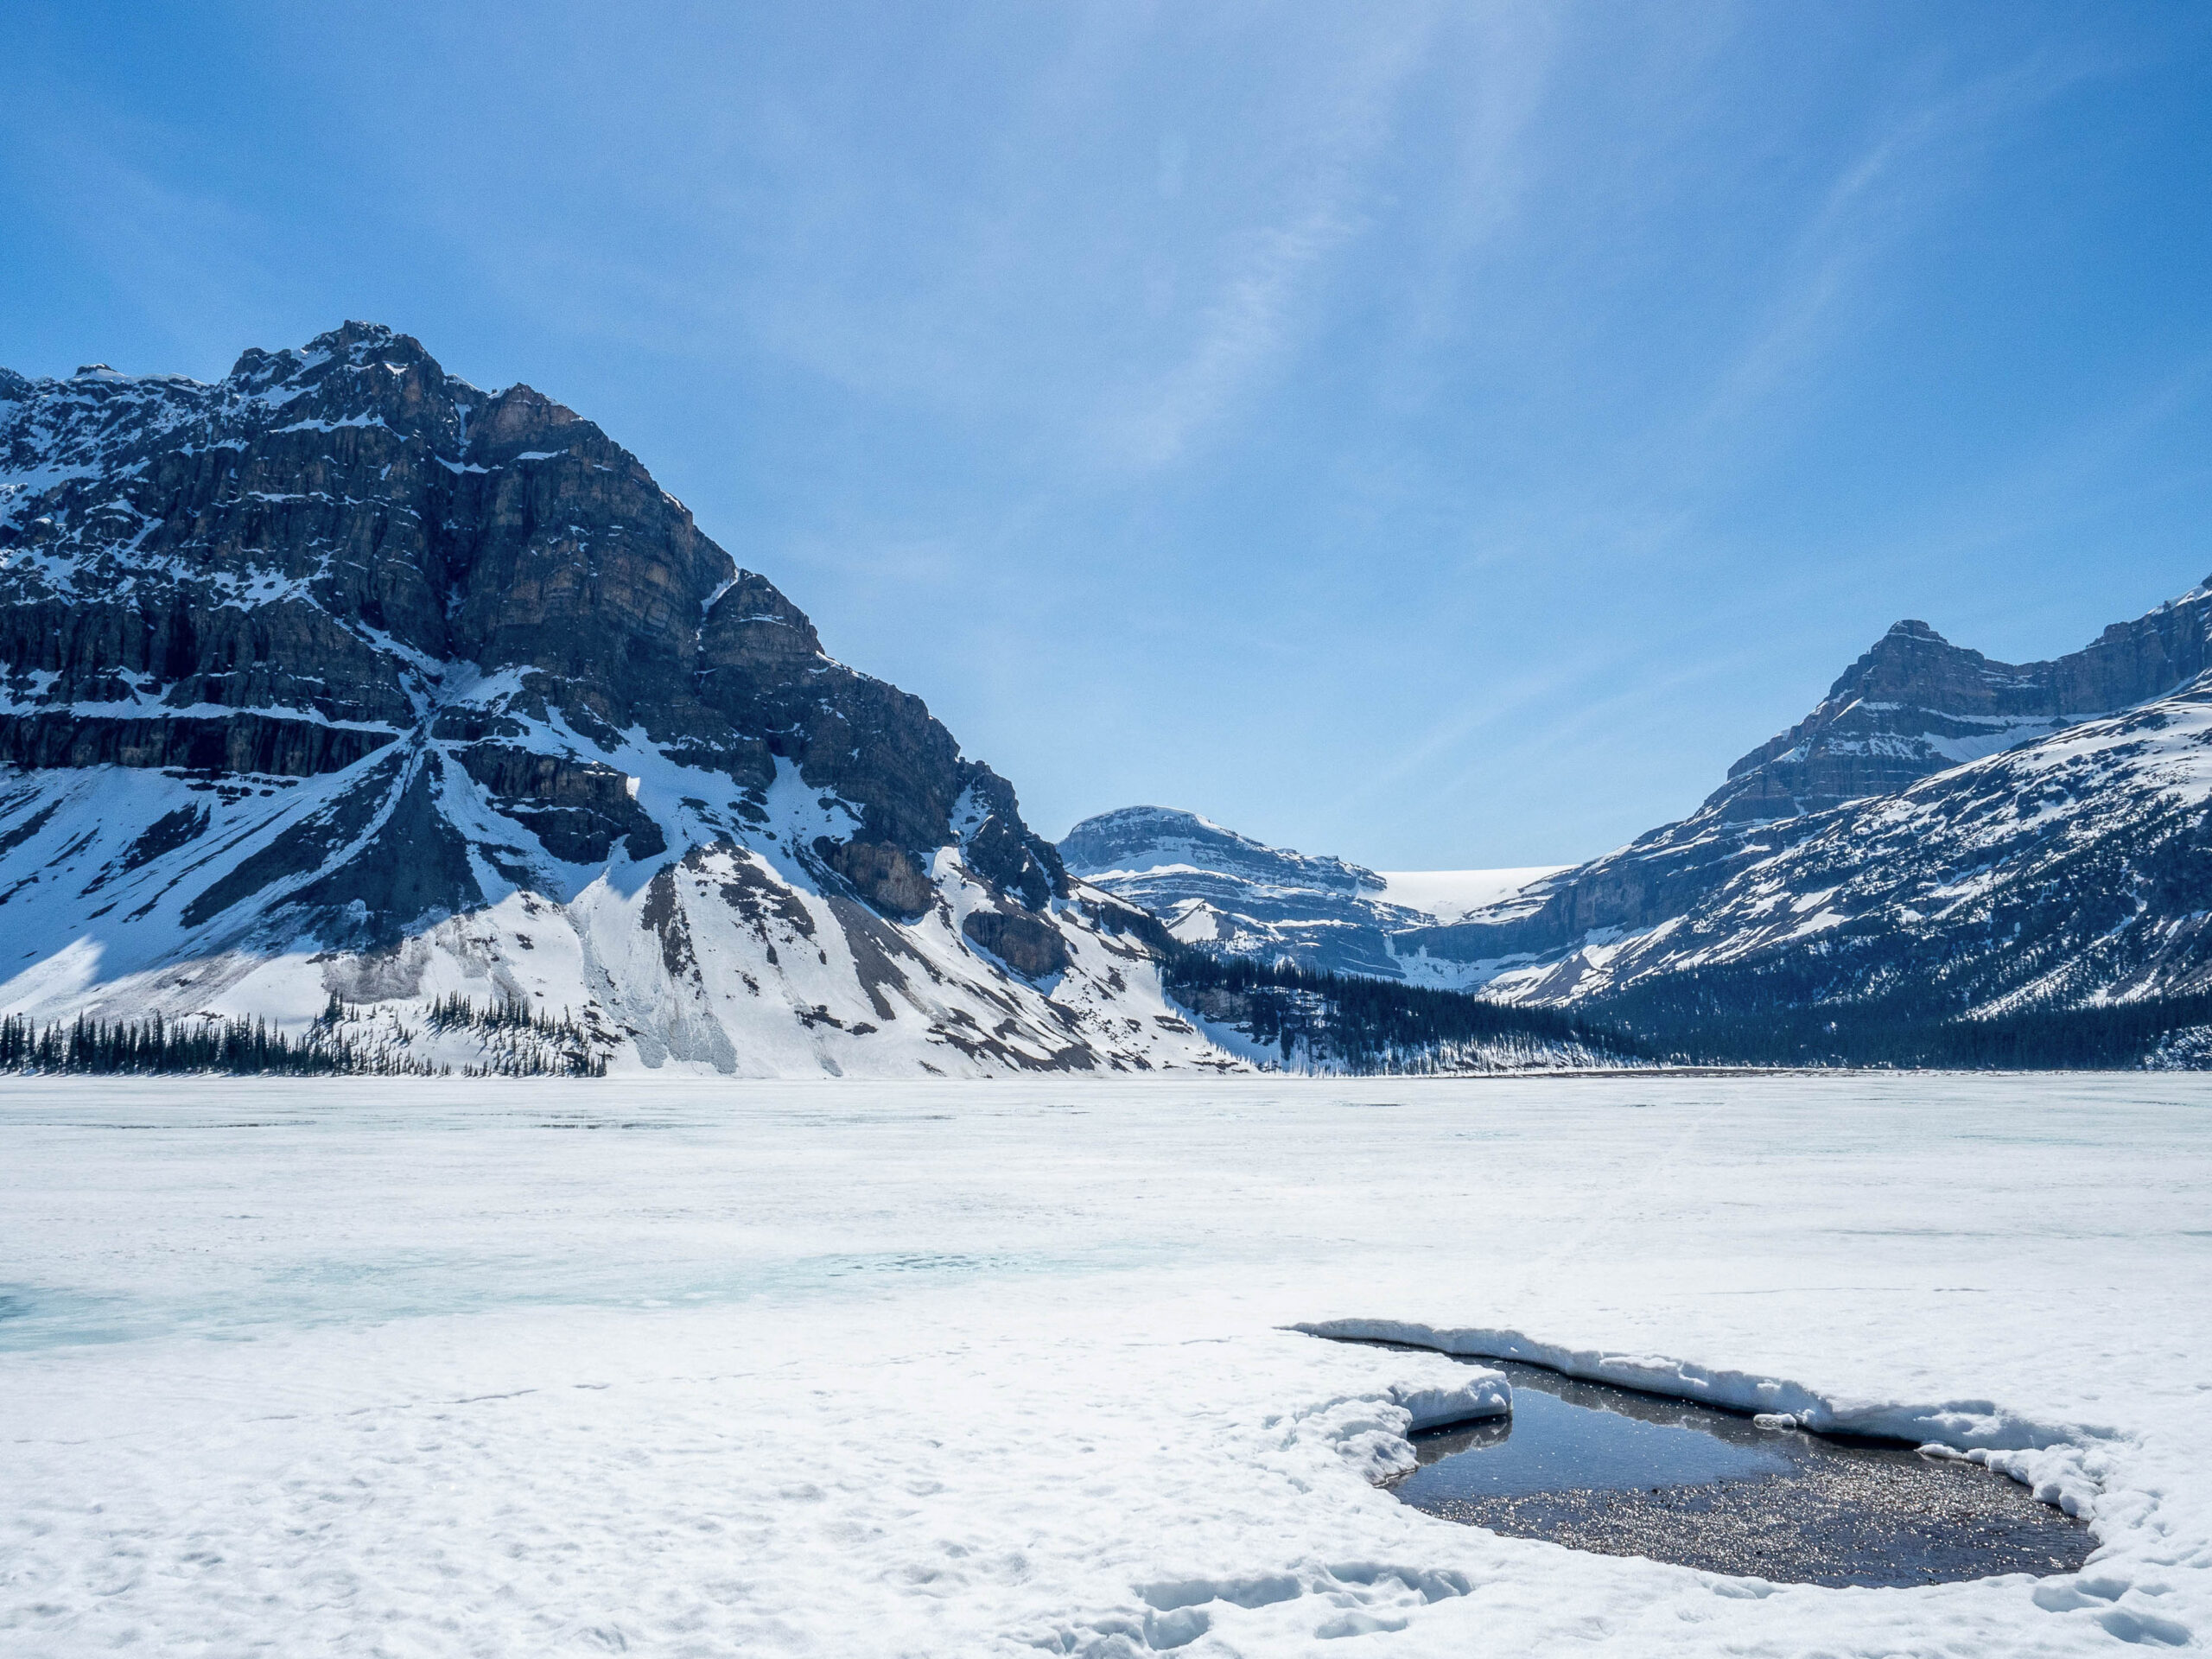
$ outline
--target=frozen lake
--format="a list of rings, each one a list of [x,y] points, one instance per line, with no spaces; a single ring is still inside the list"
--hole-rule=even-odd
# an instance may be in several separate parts
[[[1892,1077],[733,1084],[703,1082],[0,1082],[0,1647],[14,1654],[2074,1654],[2212,1638],[2212,1080]],[[1404,1401],[1467,1374],[1441,1356],[1322,1341],[1282,1327],[1342,1319],[1470,1351],[1523,1352],[1626,1382],[1975,1447],[2088,1514],[2101,1546],[2082,1573],[1880,1590],[1783,1586],[1497,1535],[1414,1511],[1370,1483],[1406,1460]]]

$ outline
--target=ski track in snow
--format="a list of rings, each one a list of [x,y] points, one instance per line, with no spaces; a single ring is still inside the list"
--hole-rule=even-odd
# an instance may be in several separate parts
[[[28,1659],[101,1653],[444,1655],[1539,1654],[2099,1655],[2212,1634],[2211,1213],[2205,1202],[2212,1084],[2186,1078],[1859,1077],[905,1083],[37,1081],[0,1084],[0,1651]],[[1483,1376],[1439,1355],[1331,1344],[1282,1327],[1330,1319],[1393,1321],[1393,1333],[1491,1350],[1517,1342],[1589,1372],[1943,1434],[2088,1513],[2101,1546],[2081,1575],[1879,1591],[1778,1586],[1496,1536],[1410,1511],[1370,1484],[1443,1386],[1478,1405]]]

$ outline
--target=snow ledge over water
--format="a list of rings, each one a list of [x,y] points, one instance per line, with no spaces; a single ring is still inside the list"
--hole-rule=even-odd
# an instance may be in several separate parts
[[[1570,1377],[1624,1387],[1764,1417],[1786,1417],[1793,1427],[1814,1432],[1869,1436],[1926,1446],[1980,1462],[2028,1485],[2037,1498],[2082,1520],[2094,1516],[2103,1465],[2097,1453],[2120,1436],[2108,1427],[2046,1425],[1981,1399],[1913,1405],[1832,1397],[1794,1382],[1662,1357],[1567,1348],[1506,1330],[1437,1327],[1414,1321],[1351,1318],[1294,1325],[1294,1331],[1329,1339],[1390,1342],[1462,1357],[1505,1359],[1536,1364]]]

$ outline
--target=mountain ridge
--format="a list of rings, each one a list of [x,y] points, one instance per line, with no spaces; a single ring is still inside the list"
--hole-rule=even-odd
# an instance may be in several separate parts
[[[1389,877],[1343,859],[1273,848],[1185,810],[1143,805],[1097,815],[1077,823],[1058,845],[1065,867],[1088,882],[1159,917],[1176,942],[1210,954],[1288,962],[1309,971],[1397,978],[1389,942],[1392,934],[1437,921],[1432,910],[1394,898]],[[1507,873],[1461,872],[1462,878]],[[1548,870],[1522,872],[1530,879]]]
[[[1950,644],[1922,622],[1899,622],[1845,671],[1807,719],[1745,754],[1699,810],[1448,928],[1409,942],[1437,968],[1435,979],[1487,983],[1491,974],[1465,965],[1564,954],[1611,931],[1635,933],[1687,913],[1751,867],[1788,849],[1846,803],[1892,796],[1930,777],[2169,694],[2212,664],[2212,590],[2202,584],[2132,620],[2108,626],[2083,650],[2044,662],[2009,665]]]
[[[489,393],[451,375],[413,338],[353,321],[291,350],[250,350],[216,383],[88,367],[66,381],[0,372],[0,1001],[16,1064],[226,1065],[587,1073],[667,1066],[736,1077],[1434,1066],[1417,1033],[1437,1032],[1459,1070],[1597,1062],[1557,1020],[1395,1003],[1327,984],[1240,986],[1202,1015],[1170,995],[1166,974],[1184,949],[1109,893],[1076,880],[1022,817],[1013,785],[964,753],[919,698],[829,657],[806,615],[712,541],[632,454],[582,416],[524,385]]]
[[[1022,822],[1012,785],[960,751],[919,699],[828,658],[808,620],[764,577],[738,567],[628,452],[572,410],[522,385],[490,394],[448,375],[415,340],[374,324],[349,323],[292,351],[248,351],[219,383],[92,370],[67,380],[0,379],[0,912],[21,944],[0,1001],[24,1014],[270,1014],[296,1022],[327,1003],[422,1002],[465,992],[573,1007],[606,1049],[731,1070],[976,1070],[1221,1064],[1223,1058],[1140,982],[1150,969],[1091,920],[1050,844]],[[1157,1020],[1103,1011],[1134,996]],[[419,1026],[392,1041],[436,1049]]]
[[[1889,1052],[1866,1031],[1922,1027],[2128,1003],[2196,1007],[2212,979],[2212,590],[2202,583],[2139,618],[2107,626],[2083,650],[2044,662],[2009,664],[1951,644],[1923,621],[1900,621],[1845,671],[1803,721],[1745,754],[1695,812],[1586,863],[1551,872],[1451,923],[1307,907],[1319,937],[1362,941],[1342,969],[1610,1019],[1652,1046],[1725,1059],[1700,1027],[1734,1029],[1747,1052],[1781,1052],[1756,1024],[1821,1007],[1853,1014],[1852,1053]],[[1298,931],[1270,920],[1197,934],[1194,917],[1259,915],[1281,897],[1217,873],[1202,893],[1186,873],[1100,876],[1125,898],[1151,906],[1194,944],[1222,956],[1302,962]],[[1932,1036],[1896,1045],[1897,1052],[1978,1052],[1974,1045]],[[1789,1039],[1800,1058],[1821,1057],[1818,1025]],[[2212,1043],[2190,1037],[2161,1052],[2201,1058]],[[2037,1052],[2035,1031],[2022,1026],[2009,1052]]]

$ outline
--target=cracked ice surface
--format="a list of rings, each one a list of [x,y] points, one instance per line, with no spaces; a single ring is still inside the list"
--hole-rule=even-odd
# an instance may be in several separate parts
[[[2212,1639],[2211,1084],[2184,1078],[1821,1078],[917,1084],[0,1082],[0,1648],[11,1655],[159,1654],[2088,1654]],[[1359,1319],[1463,1350],[1510,1343],[1585,1370],[1850,1421],[1923,1427],[2085,1509],[2103,1544],[2082,1574],[1873,1592],[1772,1586],[1497,1537],[1418,1514],[1368,1484],[1404,1455],[1402,1430],[1481,1379],[1439,1355],[1330,1344],[1280,1326]]]

